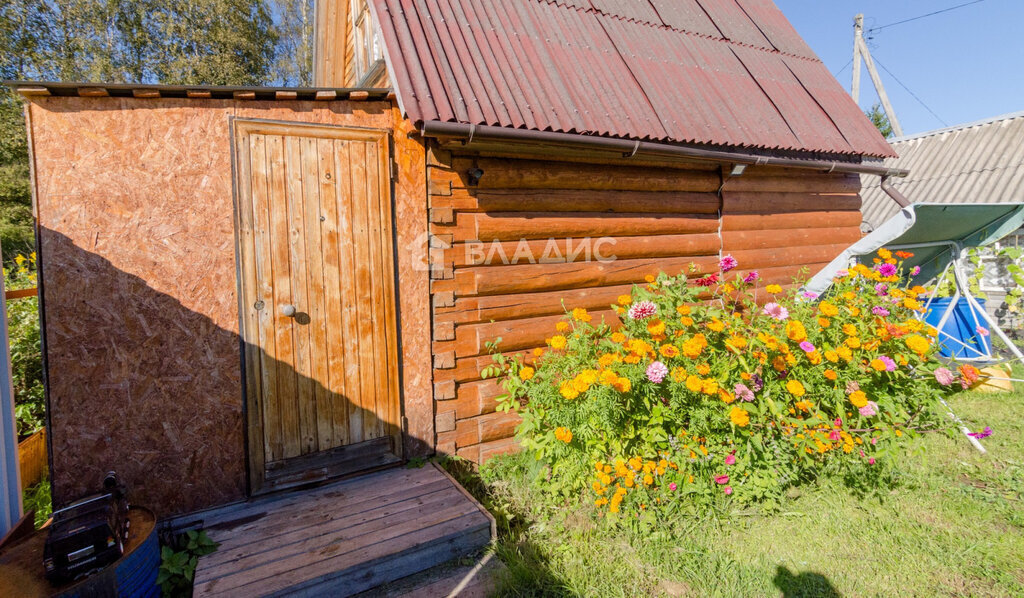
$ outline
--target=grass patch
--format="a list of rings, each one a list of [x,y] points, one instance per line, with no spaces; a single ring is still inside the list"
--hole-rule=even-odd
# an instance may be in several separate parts
[[[463,461],[449,461],[446,466],[494,513],[499,522],[498,554],[508,567],[499,582],[498,595],[505,596],[886,596],[1024,596],[1024,428],[1024,392],[998,394],[967,392],[951,398],[950,405],[974,430],[990,426],[995,433],[983,442],[990,453],[981,456],[961,435],[951,438],[935,434],[914,440],[905,451],[900,475],[880,493],[869,497],[856,496],[838,480],[826,480],[791,491],[780,512],[769,515],[738,511],[665,521],[651,534],[609,529],[583,506],[544,507],[527,481],[538,473],[530,459],[520,455],[497,458],[477,473]]]

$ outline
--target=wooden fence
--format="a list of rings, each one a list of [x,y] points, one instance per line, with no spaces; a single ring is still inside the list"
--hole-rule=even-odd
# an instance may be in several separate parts
[[[46,430],[42,429],[20,442],[18,448],[22,491],[46,479],[48,462],[47,453]]]

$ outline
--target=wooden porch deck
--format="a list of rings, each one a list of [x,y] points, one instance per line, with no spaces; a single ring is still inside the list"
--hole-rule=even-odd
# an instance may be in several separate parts
[[[194,597],[221,596],[349,596],[421,572],[452,559],[471,554],[488,545],[494,536],[494,520],[467,492],[435,464],[415,469],[390,469],[308,490],[301,490],[254,500],[202,518],[207,534],[220,545],[218,551],[200,559],[195,576]]]

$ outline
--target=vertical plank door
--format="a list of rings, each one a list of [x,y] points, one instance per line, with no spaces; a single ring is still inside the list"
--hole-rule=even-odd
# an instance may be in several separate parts
[[[388,138],[386,131],[235,119],[234,129],[239,270],[251,486],[254,493],[312,482],[398,461],[401,455],[401,440]]]

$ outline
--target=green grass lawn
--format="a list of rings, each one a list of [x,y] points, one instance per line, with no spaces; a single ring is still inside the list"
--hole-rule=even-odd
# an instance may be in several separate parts
[[[499,458],[484,468],[482,479],[457,462],[449,464],[499,518],[499,555],[508,567],[499,581],[499,596],[644,596],[1024,596],[1024,393],[1020,382],[1012,394],[963,393],[951,398],[950,405],[974,430],[990,426],[995,433],[983,442],[990,453],[981,456],[960,434],[953,439],[935,433],[912,441],[905,452],[900,479],[874,497],[856,497],[838,480],[828,480],[794,490],[780,512],[772,514],[741,512],[664,522],[652,535],[610,530],[592,518],[585,508],[543,509],[526,483],[530,462],[521,456]]]

